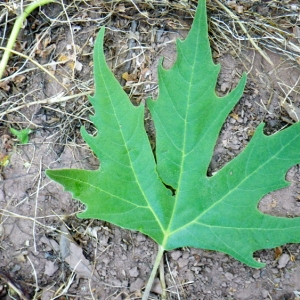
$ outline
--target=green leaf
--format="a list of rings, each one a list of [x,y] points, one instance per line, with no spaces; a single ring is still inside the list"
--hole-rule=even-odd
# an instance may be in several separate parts
[[[29,140],[29,134],[33,131],[30,129],[24,129],[19,131],[13,128],[10,128],[11,133],[17,137],[18,141],[22,144],[27,144]]]
[[[205,1],[200,0],[192,28],[186,40],[177,42],[178,59],[170,70],[166,70],[160,65],[159,70],[159,98],[155,101],[149,100],[148,104],[156,127],[156,160],[153,154],[144,127],[144,106],[134,107],[106,64],[102,46],[104,33],[102,28],[95,43],[94,58],[95,94],[90,100],[95,110],[95,115],[91,118],[98,131],[98,136],[92,137],[82,128],[82,136],[100,160],[101,164],[98,171],[76,170],[48,170],[47,175],[64,186],[77,199],[83,202],[87,208],[79,217],[101,219],[131,230],[137,230],[151,237],[166,250],[187,246],[222,251],[253,267],[264,266],[253,258],[253,252],[260,249],[271,248],[290,242],[295,243],[300,242],[300,218],[284,218],[271,216],[260,212],[257,207],[259,201],[265,194],[290,185],[285,179],[286,172],[291,166],[300,163],[300,122],[271,136],[266,136],[263,132],[263,123],[258,127],[255,134],[243,152],[226,165],[213,176],[207,177],[207,171],[220,130],[227,116],[242,95],[246,80],[245,73],[236,88],[224,97],[218,97],[214,90],[221,66],[213,64],[208,37]]]

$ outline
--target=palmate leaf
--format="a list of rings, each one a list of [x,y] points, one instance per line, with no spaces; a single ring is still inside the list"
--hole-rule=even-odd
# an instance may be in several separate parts
[[[235,89],[225,97],[218,97],[215,92],[215,88],[220,66],[213,63],[208,39],[205,0],[200,0],[193,25],[187,38],[177,42],[177,60],[171,69],[167,70],[159,66],[159,97],[156,101],[149,100],[148,105],[155,124],[156,132],[156,160],[153,154],[144,127],[144,106],[134,107],[107,66],[103,51],[103,43],[104,29],[102,28],[95,43],[94,58],[95,94],[90,99],[96,114],[91,118],[98,131],[97,136],[92,137],[82,128],[82,136],[100,160],[100,167],[98,171],[76,170],[48,170],[47,175],[64,186],[77,199],[83,202],[87,208],[79,217],[101,219],[131,230],[137,230],[151,237],[165,250],[186,246],[222,251],[253,267],[260,267],[264,265],[253,259],[253,252],[260,249],[271,248],[290,242],[300,242],[300,218],[282,218],[263,214],[257,208],[258,203],[265,194],[290,185],[285,179],[286,171],[292,166],[300,162],[300,122],[271,136],[266,136],[263,132],[263,123],[258,127],[255,134],[243,152],[227,164],[213,176],[207,177],[207,171],[220,130],[227,116],[242,95],[246,79],[244,74]]]

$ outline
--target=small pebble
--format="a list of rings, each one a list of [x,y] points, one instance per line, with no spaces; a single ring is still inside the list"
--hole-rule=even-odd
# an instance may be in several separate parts
[[[136,238],[136,239],[138,242],[142,242],[146,241],[146,237],[142,234],[138,234]]]
[[[133,268],[129,270],[129,273],[130,277],[138,277],[139,276],[139,272],[137,267],[133,267]]]
[[[6,201],[5,200],[5,195],[3,191],[1,189],[0,192],[0,202]]]
[[[176,261],[177,260],[182,256],[182,255],[181,251],[175,251],[171,253],[171,255],[172,259]]]
[[[142,279],[138,278],[133,282],[131,283],[130,288],[130,292],[134,292],[138,290],[142,289],[142,288],[144,285],[144,281]]]
[[[161,296],[162,292],[162,289],[160,281],[158,278],[155,278],[153,284],[152,289],[151,287],[151,292],[158,294],[160,294]]]
[[[268,298],[269,294],[270,293],[266,290],[264,288],[261,292],[262,298],[264,299]]]
[[[179,268],[182,268],[188,265],[188,259],[185,259],[181,258],[178,260],[178,264]]]
[[[226,272],[225,275],[226,279],[230,281],[232,281],[234,277],[232,273],[228,272]]]
[[[220,89],[222,92],[226,92],[229,88],[230,87],[229,83],[225,82],[224,81],[221,85]]]
[[[281,255],[278,261],[278,265],[277,268],[280,269],[286,267],[286,266],[288,263],[290,259],[290,256],[287,254],[285,253]]]
[[[255,270],[252,276],[253,278],[258,279],[260,276],[260,270],[256,270],[256,272]]]

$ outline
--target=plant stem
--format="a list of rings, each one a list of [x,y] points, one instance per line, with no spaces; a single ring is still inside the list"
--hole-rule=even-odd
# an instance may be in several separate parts
[[[166,285],[164,273],[164,261],[165,260],[161,259],[159,269],[160,281],[162,290],[162,294],[161,298],[162,300],[166,300],[167,299],[166,290]]]
[[[2,59],[0,63],[0,79],[2,79],[4,72],[12,50],[15,44],[17,37],[25,19],[29,16],[32,11],[41,6],[56,1],[54,0],[38,0],[38,1],[31,3],[23,12],[16,20],[15,22],[11,33],[5,50]]]
[[[143,295],[142,300],[148,300],[150,292],[151,289],[157,272],[159,266],[163,256],[164,250],[164,248],[159,245],[158,247],[158,251],[153,267],[147,284],[146,287],[145,291]]]

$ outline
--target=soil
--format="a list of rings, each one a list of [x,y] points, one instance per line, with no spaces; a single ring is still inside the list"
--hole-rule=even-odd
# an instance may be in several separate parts
[[[151,270],[158,246],[149,238],[137,232],[132,232],[101,221],[78,219],[75,214],[85,208],[58,185],[47,178],[44,171],[50,168],[78,168],[96,170],[100,163],[81,138],[80,127],[84,126],[92,134],[96,132],[88,117],[94,112],[86,97],[93,92],[92,53],[94,40],[100,27],[106,25],[105,52],[109,65],[135,105],[145,101],[148,96],[157,97],[157,81],[156,68],[161,57],[165,57],[164,66],[168,69],[176,59],[175,38],[185,38],[191,24],[196,3],[180,2],[165,4],[159,2],[145,3],[72,0],[46,5],[29,16],[18,37],[15,49],[30,57],[46,68],[48,74],[30,61],[16,55],[10,58],[4,80],[0,81],[0,166],[1,170],[0,197],[0,299],[140,299]],[[251,138],[257,125],[264,121],[266,134],[272,134],[298,121],[300,103],[299,92],[300,69],[296,58],[287,58],[280,50],[272,52],[260,45],[275,66],[270,65],[253,47],[249,40],[228,44],[213,35],[213,21],[219,16],[214,1],[208,1],[209,7],[211,44],[215,61],[222,66],[216,89],[218,95],[224,95],[234,87],[244,71],[248,73],[248,81],[243,97],[228,117],[222,129],[208,172],[212,174],[242,151]],[[169,299],[264,299],[283,300],[300,299],[300,247],[296,244],[288,244],[278,248],[259,251],[253,254],[256,259],[267,264],[263,269],[253,269],[222,253],[190,248],[178,249],[164,254],[164,269]],[[300,169],[298,165],[288,170],[287,179],[292,185],[263,197],[258,207],[262,212],[277,216],[291,217],[300,216]],[[6,20],[0,27],[2,45],[9,36],[15,16],[21,9],[19,2],[6,1],[0,5],[1,19]],[[272,1],[240,1],[238,6],[229,6],[236,14],[242,5],[245,11],[255,9],[255,13],[265,16],[274,12]],[[297,13],[290,28],[279,22],[278,26],[290,32],[299,30],[299,1],[285,1],[286,15]],[[10,132],[9,127],[19,129],[32,128],[28,144],[21,145]],[[155,134],[149,113],[145,113],[145,126],[153,144]],[[161,299],[162,288],[158,277],[153,287],[150,299]],[[293,40],[295,49],[299,49],[299,31]]]

